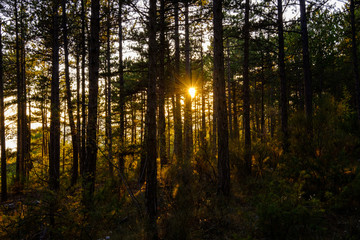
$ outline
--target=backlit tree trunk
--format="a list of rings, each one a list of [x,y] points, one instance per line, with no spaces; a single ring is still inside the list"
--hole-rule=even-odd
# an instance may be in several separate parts
[[[183,158],[183,150],[182,131],[181,108],[181,104],[180,99],[181,97],[180,92],[181,88],[180,79],[180,50],[179,27],[179,13],[178,0],[175,0],[174,5],[174,13],[175,29],[175,33],[174,37],[175,41],[175,69],[174,78],[175,82],[174,86],[175,92],[175,96],[174,119],[174,151],[178,163],[182,162]]]
[[[278,27],[278,61],[279,67],[280,85],[281,99],[280,97],[281,117],[281,128],[283,136],[282,135],[283,144],[283,148],[286,152],[288,148],[288,110],[287,89],[287,85],[285,65],[285,58],[284,41],[283,18],[283,13],[282,0],[278,0],[278,23],[277,21]]]
[[[73,155],[73,163],[72,170],[71,185],[74,185],[76,183],[78,176],[78,157],[79,153],[78,148],[78,144],[77,131],[74,120],[73,108],[72,99],[70,78],[69,67],[69,57],[68,44],[67,23],[66,4],[66,0],[62,0],[62,7],[63,11],[62,14],[63,22],[62,20],[63,34],[64,47],[65,61],[65,74],[66,92],[66,96],[70,126],[72,139]]]
[[[300,0],[301,28],[302,45],[303,57],[303,71],[304,75],[305,99],[305,110],[308,123],[308,131],[312,133],[312,111],[313,113],[312,106],[312,86],[311,71],[310,64],[309,43],[307,26],[306,5],[306,1],[304,0]]]
[[[213,11],[214,17],[213,21],[214,27],[214,70],[213,74],[214,80],[214,84],[216,91],[214,91],[214,96],[216,93],[217,107],[217,111],[218,115],[217,119],[218,139],[218,192],[226,196],[230,195],[230,178],[229,157],[228,134],[228,124],[226,102],[225,84],[224,73],[224,50],[223,45],[222,4],[222,0],[214,0],[213,5]]]
[[[3,63],[2,42],[2,31],[1,33],[2,21],[0,17],[0,133],[1,155],[1,201],[6,201],[7,199],[7,171],[6,160],[5,129],[5,119],[4,110],[5,112],[4,105],[4,89],[3,68]]]
[[[147,213],[149,217],[152,230],[155,237],[156,233],[156,226],[157,204],[157,167],[156,160],[157,156],[156,149],[156,110],[157,106],[156,87],[156,79],[157,75],[156,66],[156,55],[157,51],[156,32],[156,0],[150,0],[148,33],[149,35],[149,64],[147,96],[147,116],[146,127],[147,131],[146,140],[146,191],[145,196]]]
[[[245,150],[244,154],[245,164],[245,170],[248,175],[252,174],[251,173],[251,144],[250,121],[250,101],[249,66],[249,48],[250,34],[249,29],[250,25],[249,22],[250,0],[245,0],[245,24],[243,29],[244,33],[244,57],[243,76],[244,80],[243,87],[243,94],[244,116],[244,120],[245,142]]]
[[[49,157],[49,185],[50,189],[57,191],[60,186],[59,182],[60,172],[60,109],[59,86],[59,42],[58,38],[59,28],[58,12],[59,4],[58,0],[53,0],[53,8],[52,15],[53,20],[52,29],[52,69],[51,92],[51,107],[50,130]]]
[[[95,182],[96,167],[97,155],[97,118],[98,96],[99,61],[100,44],[99,40],[100,22],[99,14],[100,8],[100,4],[99,0],[91,0],[91,18],[90,22],[91,26],[90,34],[89,47],[89,93],[88,116],[87,136],[86,147],[86,159],[85,163],[84,192],[84,201],[88,206],[92,206],[92,200],[94,192]]]

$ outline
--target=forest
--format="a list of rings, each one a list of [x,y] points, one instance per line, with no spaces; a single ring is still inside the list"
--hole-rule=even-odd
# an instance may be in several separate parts
[[[55,0],[0,0],[0,138],[1,168],[0,239],[145,239],[149,240],[194,239],[214,240],[285,239],[360,239],[360,75],[359,71],[360,1],[355,0]]]

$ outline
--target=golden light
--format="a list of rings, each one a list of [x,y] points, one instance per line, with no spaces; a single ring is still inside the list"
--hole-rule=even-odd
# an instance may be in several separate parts
[[[189,93],[192,99],[193,97],[194,99],[196,92],[196,91],[194,87],[190,87],[192,88],[189,88]]]

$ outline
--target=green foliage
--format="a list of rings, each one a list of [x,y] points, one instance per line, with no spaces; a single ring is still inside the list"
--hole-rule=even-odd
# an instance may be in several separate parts
[[[357,166],[357,156],[359,152],[359,139],[357,134],[353,130],[355,116],[348,104],[348,98],[338,103],[330,95],[323,95],[320,99],[313,120],[313,133],[309,132],[307,125],[307,121],[304,115],[300,113],[294,115],[290,121],[291,131],[290,146],[290,153],[284,156],[280,166],[282,175],[287,178],[296,181],[304,180],[304,190],[307,197],[315,194],[323,200],[327,191],[337,194],[343,186],[349,182],[354,176],[354,172]]]
[[[259,226],[266,238],[277,239],[315,239],[318,237],[323,236],[326,230],[325,226],[323,224],[323,216],[324,210],[321,206],[321,202],[317,199],[306,200],[303,198],[302,183],[290,183],[284,180],[280,179],[270,182],[264,190],[263,195],[259,195],[257,210],[259,217]]]

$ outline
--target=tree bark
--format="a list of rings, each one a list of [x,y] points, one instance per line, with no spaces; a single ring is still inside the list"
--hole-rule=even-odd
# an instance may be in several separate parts
[[[2,42],[2,31],[1,33],[2,21],[0,17],[0,132],[1,154],[1,201],[3,202],[7,200],[7,174],[6,155],[5,134],[5,118],[4,111],[5,113],[4,104],[4,90],[3,69],[3,63]]]
[[[284,151],[287,151],[289,146],[288,137],[288,106],[287,89],[287,85],[285,63],[284,37],[283,20],[283,9],[282,0],[278,0],[278,19],[277,23],[278,27],[278,61],[279,67],[280,85],[280,89],[281,95],[280,99],[281,121],[281,128],[283,136],[282,137],[282,142]]]
[[[230,41],[228,38],[227,43],[227,79],[228,97],[228,114],[229,132],[230,132],[229,136],[231,140],[233,137],[233,130],[232,121],[233,123],[232,116],[232,91],[231,87],[232,83],[231,84],[232,78],[231,69],[230,50]]]
[[[174,37],[175,41],[175,69],[174,78],[175,82],[174,86],[175,92],[175,97],[174,120],[174,150],[177,161],[180,164],[183,160],[183,152],[182,129],[181,110],[181,106],[180,97],[181,99],[180,90],[181,85],[180,80],[180,50],[179,27],[179,13],[178,0],[174,0],[174,13],[175,29],[175,33]]]
[[[88,207],[92,205],[92,200],[94,192],[95,182],[96,167],[97,155],[97,118],[98,96],[99,61],[100,44],[99,40],[100,24],[99,12],[100,10],[100,0],[91,0],[91,18],[90,22],[91,26],[90,34],[89,47],[89,93],[88,116],[87,138],[86,145],[86,160],[85,164],[84,193],[84,202]]]
[[[147,93],[147,119],[146,126],[147,130],[146,141],[146,191],[145,196],[147,213],[148,215],[155,235],[156,229],[157,201],[157,167],[156,160],[157,156],[156,149],[156,135],[156,110],[157,106],[156,91],[156,79],[157,75],[156,66],[156,52],[157,47],[156,36],[156,0],[150,0],[148,33],[149,35],[149,71],[148,75],[149,79]]]
[[[192,124],[192,100],[188,90],[192,85],[191,69],[190,56],[190,50],[189,27],[189,2],[185,0],[185,58],[185,85],[186,89],[185,96],[185,108],[184,125],[185,155],[184,157],[185,163],[190,163],[191,157],[192,159],[193,147]]]
[[[87,116],[86,111],[85,80],[86,81],[85,73],[86,59],[86,42],[85,31],[86,27],[85,10],[85,4],[84,0],[81,0],[81,19],[82,23],[81,46],[82,56],[81,63],[82,73],[81,80],[82,78],[81,85],[82,93],[81,100],[82,104],[81,108],[82,118],[81,141],[80,162],[80,173],[84,178],[84,172],[86,157],[86,128],[87,124],[86,119]]]
[[[216,89],[213,93],[217,95],[217,108],[218,118],[217,117],[218,140],[218,192],[225,196],[229,196],[230,192],[230,178],[229,157],[228,134],[228,123],[226,103],[225,81],[224,76],[225,71],[224,68],[224,51],[223,44],[222,5],[222,0],[214,0],[213,5],[213,12],[214,16],[213,20],[214,30],[214,70],[213,74],[214,78],[214,85]]]
[[[122,19],[122,4],[123,0],[119,0],[119,11],[118,15],[119,33],[119,74],[120,96],[120,101],[119,99],[120,107],[120,137],[119,135],[120,141],[120,146],[119,167],[122,174],[124,171],[124,157],[122,153],[124,146],[125,117],[125,113],[124,109],[125,101],[124,81],[123,64],[123,40]]]
[[[25,141],[23,134],[22,128],[23,122],[23,118],[22,114],[23,114],[22,108],[23,100],[23,86],[21,70],[20,63],[20,47],[19,30],[18,7],[17,0],[14,1],[15,16],[16,46],[15,45],[16,57],[16,67],[17,89],[17,109],[18,113],[17,122],[17,147],[16,170],[16,179],[17,187],[21,188],[24,178],[25,180],[24,173],[24,153],[23,148]]]
[[[159,109],[158,129],[160,150],[160,158],[161,166],[167,164],[168,158],[166,148],[166,139],[165,132],[166,128],[165,117],[165,47],[166,49],[165,40],[165,0],[161,0],[160,3],[161,4],[160,9],[160,26],[161,30],[160,34],[159,63],[160,61],[159,72],[159,98],[158,96],[159,101],[158,105]]]
[[[251,144],[250,121],[250,104],[249,71],[249,48],[250,34],[249,29],[250,25],[249,22],[250,0],[245,0],[245,15],[244,36],[244,57],[243,76],[244,80],[243,89],[244,119],[245,143],[244,160],[245,158],[245,171],[249,176],[251,173]]]
[[[308,35],[307,25],[306,6],[306,1],[304,0],[299,0],[300,4],[301,29],[302,44],[303,60],[304,85],[305,89],[305,94],[304,92],[305,98],[305,109],[307,121],[308,132],[311,133],[312,131],[312,111],[313,113],[312,106],[312,84],[310,64],[309,44]]]
[[[78,177],[78,158],[79,154],[78,145],[77,131],[74,120],[73,108],[72,99],[70,78],[69,67],[69,59],[68,40],[67,23],[66,4],[67,0],[62,0],[62,15],[63,39],[64,43],[65,65],[65,74],[66,92],[66,96],[70,126],[72,139],[73,155],[73,164],[72,169],[71,186],[75,185]]]
[[[59,179],[60,175],[60,109],[59,86],[59,41],[58,37],[59,27],[58,12],[59,4],[58,0],[53,0],[52,13],[53,14],[52,19],[53,23],[52,28],[52,70],[51,93],[51,102],[50,133],[49,156],[49,186],[51,190],[58,191],[60,187]]]
[[[110,43],[111,31],[111,9],[110,0],[107,7],[108,9],[107,15],[107,28],[106,32],[107,36],[107,47],[106,51],[107,67],[107,71],[106,92],[106,146],[108,155],[109,167],[109,172],[110,176],[113,176],[112,153],[112,125],[111,116],[112,118],[111,109],[111,102],[112,102],[111,98],[112,94],[111,77],[111,47]]]

